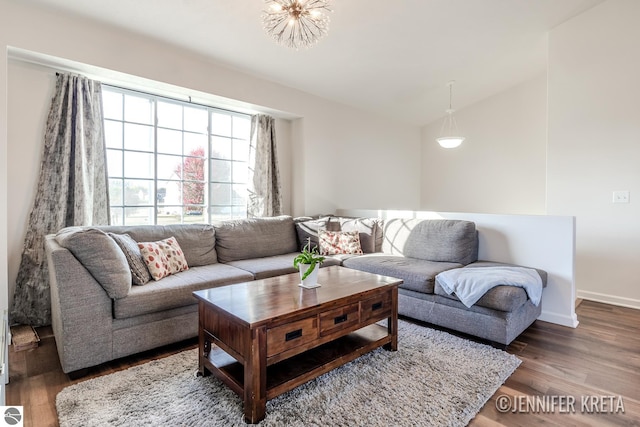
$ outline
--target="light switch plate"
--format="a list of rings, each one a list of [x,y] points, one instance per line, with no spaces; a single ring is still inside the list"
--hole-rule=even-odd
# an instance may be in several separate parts
[[[613,198],[612,202],[615,203],[629,203],[630,201],[630,193],[627,189],[622,191],[613,191]]]

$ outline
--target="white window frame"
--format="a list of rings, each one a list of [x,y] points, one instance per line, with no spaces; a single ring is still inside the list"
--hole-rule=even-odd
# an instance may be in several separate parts
[[[173,99],[149,93],[131,90],[103,84],[103,93],[117,93],[122,95],[122,116],[118,119],[105,116],[104,120],[106,126],[109,122],[120,123],[122,146],[116,149],[107,141],[107,152],[111,154],[118,152],[122,163],[116,168],[123,172],[117,176],[107,161],[109,189],[112,195],[112,181],[119,181],[122,192],[119,200],[109,200],[112,212],[111,224],[118,225],[166,224],[201,222],[211,223],[216,220],[247,218],[247,183],[250,115],[243,113]],[[168,129],[181,132],[182,141],[181,154],[173,154],[182,158],[196,158],[185,152],[184,134],[198,134],[184,129],[165,128],[158,125],[158,110],[157,106],[159,102],[207,110],[206,146],[204,148],[204,199],[202,204],[185,204],[183,195],[185,179],[168,180],[159,176],[158,165],[158,156],[170,156],[171,154],[158,152],[158,130]],[[127,95],[150,100],[152,112],[151,122],[147,125],[153,128],[153,148],[143,151],[127,148],[125,137],[125,124],[139,124],[125,120],[125,99]],[[128,176],[125,170],[125,159],[126,153],[137,153],[153,154],[153,170],[151,179]],[[125,183],[135,181],[146,182],[153,181],[153,193],[148,195],[149,204],[126,204]],[[168,205],[178,213],[160,212],[168,206],[159,202],[158,182],[180,182],[180,203]],[[229,117],[231,128],[228,134],[217,134],[212,131],[212,118],[214,114]],[[213,181],[214,171],[211,165],[217,161],[229,162],[229,180]],[[230,142],[231,156],[226,158],[214,157],[215,140]],[[134,209],[150,209],[153,213],[146,216],[146,221],[128,220],[126,212]],[[213,189],[215,185],[229,185],[229,201],[225,202],[215,198]],[[202,207],[202,215],[197,215],[191,218],[187,214],[187,207]],[[244,177],[244,181],[236,180],[237,176]]]

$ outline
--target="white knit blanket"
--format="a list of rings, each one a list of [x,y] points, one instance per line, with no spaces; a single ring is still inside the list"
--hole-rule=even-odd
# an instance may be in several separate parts
[[[470,307],[474,304],[489,290],[500,285],[509,285],[523,288],[534,305],[539,306],[543,289],[541,277],[535,269],[509,266],[496,266],[494,267],[480,267],[458,268],[439,273],[436,277],[437,282],[450,296],[453,292],[465,306]]]

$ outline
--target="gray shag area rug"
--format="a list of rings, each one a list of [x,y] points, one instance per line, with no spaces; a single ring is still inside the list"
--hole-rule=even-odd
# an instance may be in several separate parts
[[[268,426],[466,426],[521,362],[517,357],[492,347],[456,337],[446,333],[406,322],[399,321],[399,348],[396,353],[378,349],[267,402],[267,416],[259,425]],[[242,400],[213,376],[197,377],[197,349],[191,349],[181,353],[67,387],[57,395],[56,406],[61,427],[82,426],[244,426]]]

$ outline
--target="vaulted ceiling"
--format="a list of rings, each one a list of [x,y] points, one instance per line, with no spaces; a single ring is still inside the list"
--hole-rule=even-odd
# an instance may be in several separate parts
[[[448,103],[447,81],[454,80],[454,107],[459,109],[534,77],[546,69],[548,31],[601,2],[595,0],[332,0],[329,33],[314,48],[296,51],[277,44],[262,29],[261,12],[265,7],[264,0],[22,0],[61,9],[108,23],[194,51],[224,66],[358,108],[419,125],[426,124],[443,116]]]

